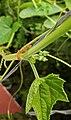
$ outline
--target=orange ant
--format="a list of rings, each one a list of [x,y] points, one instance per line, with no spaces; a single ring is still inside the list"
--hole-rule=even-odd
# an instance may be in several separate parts
[[[22,58],[18,55],[25,52],[27,52],[25,51],[32,47],[32,45],[28,45],[26,46],[20,50],[18,50],[16,54],[18,59],[18,60],[22,60]]]

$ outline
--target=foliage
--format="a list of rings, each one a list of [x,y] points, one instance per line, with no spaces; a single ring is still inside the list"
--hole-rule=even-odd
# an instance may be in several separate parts
[[[12,16],[5,16],[7,17],[3,16],[1,17],[0,18],[0,45],[7,43],[8,43],[13,33],[15,33],[17,30],[18,32],[18,30],[21,25],[17,22],[14,23],[13,22],[12,18],[10,17]],[[12,25],[12,23],[14,24]],[[12,27],[11,29],[11,25]]]
[[[5,17],[5,16],[1,17],[0,18],[0,37],[1,41],[0,39],[0,45],[4,44],[9,41],[10,37],[11,37],[12,31],[10,27],[12,23],[13,22],[11,17],[9,16]]]
[[[13,61],[18,60],[16,51],[19,49],[24,50],[25,48],[28,50],[24,53],[20,51],[22,54],[21,56],[19,53],[19,57],[23,57],[23,59],[29,62],[33,71],[35,77],[35,81],[30,68],[31,67],[27,67],[27,65],[29,66],[27,62],[24,62],[24,67],[22,68],[24,72],[24,78],[23,82],[24,88],[22,86],[22,89],[18,92],[20,93],[16,95],[17,99],[20,97],[22,102],[21,103],[24,107],[23,102],[25,104],[27,92],[27,89],[29,89],[26,105],[26,113],[28,113],[31,108],[33,107],[33,108],[36,113],[37,119],[40,120],[49,120],[51,111],[55,103],[59,100],[68,102],[68,99],[66,93],[65,93],[63,85],[65,81],[59,77],[60,76],[55,73],[57,73],[57,69],[63,68],[62,67],[60,63],[61,62],[70,67],[71,67],[69,64],[58,58],[52,56],[51,54],[53,54],[69,62],[70,64],[69,55],[71,58],[70,46],[71,30],[68,30],[71,28],[69,24],[64,22],[64,27],[62,23],[62,27],[55,29],[58,31],[57,35],[54,31],[53,26],[55,27],[55,24],[58,22],[60,13],[63,9],[63,14],[65,14],[69,8],[69,10],[71,9],[70,2],[71,1],[65,0],[62,1],[58,0],[30,0],[32,1],[24,0],[1,0],[0,5],[0,16],[1,14],[0,21],[0,54],[2,58],[1,62],[1,66],[3,69],[3,60],[4,62],[4,66],[6,69],[5,73],[2,75],[4,71],[1,71],[1,79],[4,77],[10,68],[12,64],[12,62],[9,66],[9,62],[6,66],[5,61],[10,61],[15,62]],[[49,29],[51,27],[53,32],[51,32],[41,41],[34,45],[34,42],[31,40],[34,39],[36,41],[39,39],[35,36],[40,35],[39,38],[44,35],[42,33]],[[19,85],[19,79],[18,74],[17,72],[17,76],[18,81],[13,82],[13,81],[13,78],[9,79],[12,80],[8,83],[6,80],[6,84],[13,84],[16,85],[13,89],[16,90],[16,86]],[[31,42],[33,47],[32,48],[26,47],[26,44],[29,46],[27,43],[28,43]],[[50,59],[46,57],[48,56],[58,61],[55,63]],[[39,51],[46,47],[47,52],[45,51]],[[68,7],[68,9],[64,10],[65,7]],[[52,73],[52,72],[56,74],[48,74],[48,73]],[[52,64],[56,64],[52,67],[51,66]],[[54,70],[54,66],[56,66],[55,71]],[[60,73],[58,70],[58,74],[63,74],[61,73]],[[39,76],[37,71],[37,70],[39,71]],[[35,68],[35,63],[37,67]],[[49,66],[48,71],[47,70],[47,66],[48,68]],[[59,39],[56,41],[54,40]],[[52,44],[50,43],[55,42]],[[69,26],[68,28],[66,27]],[[59,30],[61,29],[62,31]],[[66,56],[65,58],[63,57]],[[42,62],[44,61],[45,63]],[[20,73],[21,75],[21,70]],[[43,71],[45,72],[40,72]],[[38,77],[41,76],[43,77]],[[15,118],[16,119],[19,117]]]
[[[41,5],[39,5],[37,9],[33,6],[34,7],[30,7],[26,8],[20,12],[20,17],[24,19],[27,18],[35,16],[39,16],[44,17],[42,16],[46,17],[44,16],[48,15],[60,12],[60,10],[54,6],[51,5],[46,3],[47,2],[42,2]],[[54,11],[50,10],[53,8]]]
[[[68,101],[68,99],[65,92],[64,93],[63,87],[64,79],[63,81],[60,77],[59,79],[59,76],[54,74],[51,74],[43,78],[41,78],[34,80],[34,81],[31,86],[29,92],[26,105],[26,112],[28,113],[32,106],[35,111],[38,119],[39,120],[49,120],[49,116],[53,106],[56,102],[58,100],[64,101]]]

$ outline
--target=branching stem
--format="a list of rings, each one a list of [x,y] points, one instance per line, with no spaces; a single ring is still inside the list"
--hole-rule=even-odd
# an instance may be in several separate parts
[[[71,68],[71,65],[61,59],[58,58],[52,55],[48,54],[47,56],[48,56],[62,63]]]
[[[40,77],[39,76],[36,68],[34,64],[30,63],[32,69],[36,79]]]

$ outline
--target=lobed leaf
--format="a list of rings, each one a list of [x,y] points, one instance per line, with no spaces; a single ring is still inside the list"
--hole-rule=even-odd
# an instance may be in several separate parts
[[[11,17],[9,16],[1,16],[0,19],[0,45],[4,44],[8,42],[9,42],[10,39],[12,35],[12,33],[14,33],[18,30],[21,25],[17,22],[14,23],[14,24],[12,23],[14,22],[13,21]],[[12,26],[12,25],[12,24],[14,25]]]
[[[35,92],[34,92],[35,90],[33,86],[33,82],[30,88],[29,93],[27,99],[28,99],[26,105],[26,109],[27,111],[25,112],[28,112],[31,108],[32,106],[33,108],[36,113],[37,119],[40,120],[49,120],[50,118],[50,114],[53,106],[56,102],[58,100],[64,101],[68,102],[68,99],[66,94],[63,88],[63,85],[65,81],[59,77],[60,76],[55,74],[51,74],[47,76],[34,81],[34,87],[36,82],[38,84],[37,80],[38,81],[42,81],[41,82],[38,86],[37,88],[36,86],[37,91]],[[31,99],[31,102],[28,101]],[[29,105],[31,107],[28,107]],[[33,91],[33,96],[32,94]],[[28,111],[27,109],[28,108]]]
[[[27,98],[26,107],[26,113],[28,113],[31,108],[32,107],[34,106],[32,106],[34,98],[37,93],[38,89],[39,91],[39,86],[41,83],[42,82],[43,82],[43,80],[41,81],[40,77],[39,79],[34,80],[34,82],[32,83],[30,88],[29,91]]]

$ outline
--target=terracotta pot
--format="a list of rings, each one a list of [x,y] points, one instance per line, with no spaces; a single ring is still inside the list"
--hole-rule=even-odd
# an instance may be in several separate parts
[[[0,82],[0,114],[7,114],[8,112],[14,114],[18,112],[21,112],[21,107],[17,102],[7,90]]]

